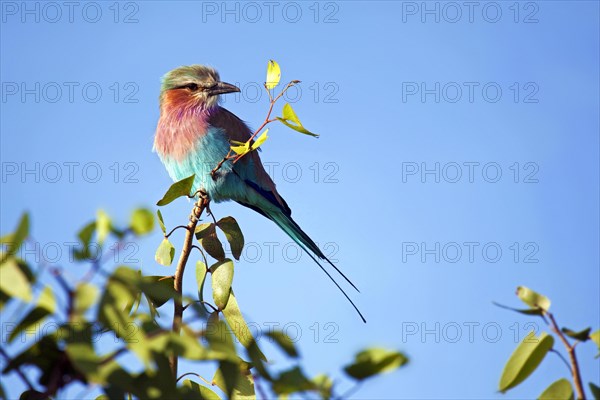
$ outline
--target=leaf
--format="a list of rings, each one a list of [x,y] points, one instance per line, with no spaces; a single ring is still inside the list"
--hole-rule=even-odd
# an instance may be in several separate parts
[[[21,217],[18,223],[16,230],[11,234],[2,237],[0,243],[8,245],[7,252],[2,254],[0,257],[0,264],[10,257],[16,254],[23,242],[29,235],[29,229],[30,225],[28,213],[24,213]]]
[[[184,380],[183,385],[184,388],[188,388],[194,393],[200,394],[199,395],[198,399],[211,400],[220,400],[219,396],[214,392],[210,389],[204,386],[190,380]],[[182,397],[187,399],[189,397]]]
[[[88,283],[81,283],[76,286],[74,294],[74,312],[77,314],[82,314],[95,304],[98,298],[99,294],[99,289],[95,285]]]
[[[305,129],[292,107],[289,103],[286,103],[283,108],[283,117],[275,117],[282,123],[290,128],[302,133],[315,137],[320,136],[311,132]]]
[[[237,222],[234,218],[229,216],[221,219],[217,222],[217,225],[225,235],[230,245],[233,257],[238,261],[240,257],[244,246],[244,237],[242,232]]]
[[[564,327],[560,330],[568,336],[577,340],[584,342],[590,339],[590,335],[591,327],[577,332],[565,327]]]
[[[598,330],[596,331],[590,335],[590,339],[597,345],[599,353],[594,357],[596,358],[600,357],[600,330]]]
[[[141,283],[141,289],[154,306],[155,308],[159,308],[171,299],[176,297],[177,293],[174,288],[174,277],[170,276],[167,277],[163,276],[143,276]]]
[[[164,238],[157,250],[155,256],[155,260],[160,264],[164,266],[169,266],[172,264],[175,253],[175,249],[174,247],[167,238]]]
[[[174,200],[180,197],[185,196],[189,196],[193,186],[195,175],[193,175],[171,185],[161,200],[157,202],[157,206],[162,206],[166,205],[170,203]]]
[[[345,367],[344,370],[349,376],[357,380],[363,380],[378,374],[391,371],[400,367],[408,362],[408,358],[400,352],[387,350],[382,348],[370,348],[362,351],[357,354],[353,363]]]
[[[202,302],[204,301],[203,294],[203,289],[206,279],[207,272],[207,268],[205,263],[201,261],[197,261],[196,266],[196,279],[198,286],[198,297],[201,303]]]
[[[333,382],[331,378],[327,375],[321,374],[313,378],[312,381],[316,388],[315,389],[319,391],[323,399],[330,399],[332,396]]]
[[[275,88],[279,83],[281,75],[281,71],[278,63],[273,60],[269,60],[267,71],[267,76],[265,86],[268,90]]]
[[[574,400],[574,394],[572,386],[570,382],[567,379],[563,378],[554,382],[544,390],[544,392],[539,396],[538,400]]]
[[[288,356],[293,357],[298,357],[299,355],[295,346],[291,339],[284,332],[280,331],[270,331],[266,334],[273,339],[276,343]]]
[[[228,324],[231,328],[234,334],[239,341],[246,349],[250,350],[250,348],[255,341],[249,328],[242,314],[232,288],[228,300],[226,307],[222,311],[225,318]],[[253,350],[262,361],[268,361],[256,344],[256,348]]]
[[[593,396],[595,400],[600,400],[600,387],[591,382],[589,382],[590,391],[591,391]]]
[[[140,208],[135,210],[132,214],[130,224],[131,228],[136,235],[143,235],[151,232],[154,228],[154,217],[153,213],[149,210],[144,208]]]
[[[273,383],[272,387],[276,394],[287,394],[306,391],[314,389],[314,384],[307,378],[299,367],[294,367],[292,369],[282,372]]]
[[[548,312],[551,303],[549,299],[545,296],[538,293],[528,288],[520,285],[517,289],[516,294],[524,303],[533,308],[538,308]]]
[[[250,152],[251,150],[250,143],[249,141],[240,144],[231,146],[231,150],[235,152],[238,156],[242,156]]]
[[[230,399],[235,400],[244,400],[242,399],[252,400],[256,399],[254,388],[254,381],[251,374],[244,368],[237,364],[229,362],[220,362],[219,367],[213,378],[213,385],[215,385],[225,392]]]
[[[195,233],[197,239],[209,255],[217,260],[221,261],[225,259],[225,255],[224,250],[220,241],[217,236],[216,232],[215,223],[205,223],[197,226]]]
[[[11,333],[8,339],[10,343],[22,332],[35,325],[40,321],[41,321],[49,315],[55,312],[56,306],[56,302],[51,287],[45,287],[41,293],[35,306],[23,319]]]
[[[111,231],[111,224],[112,226],[111,220],[108,214],[103,210],[98,210],[97,213],[96,224],[95,231],[96,229],[97,239],[98,243],[102,244]]]
[[[0,290],[10,297],[15,297],[27,302],[31,301],[32,297],[32,292],[30,283],[15,259],[11,258],[0,265]]]
[[[96,225],[97,225],[95,221],[92,221],[83,227],[78,233],[78,237],[84,247],[87,247],[91,241],[93,234],[94,233],[96,229]]]
[[[226,306],[230,296],[231,288],[234,272],[234,263],[229,259],[224,259],[223,261],[219,261],[211,266],[210,270],[212,274],[212,284],[213,298],[217,307],[222,311]]]
[[[231,336],[231,333],[224,322],[218,319],[218,312],[214,312],[210,316],[206,326],[205,337],[208,342],[210,350],[216,351],[225,355],[232,359],[236,359],[238,358],[233,340]]]
[[[159,224],[160,227],[164,235],[165,233],[166,235],[166,229],[162,214],[160,210],[157,210],[157,216]]]
[[[517,386],[527,378],[537,368],[554,344],[554,338],[546,333],[542,333],[539,338],[536,337],[533,331],[527,335],[511,355],[503,370],[499,385],[499,390],[503,393],[512,388]]]

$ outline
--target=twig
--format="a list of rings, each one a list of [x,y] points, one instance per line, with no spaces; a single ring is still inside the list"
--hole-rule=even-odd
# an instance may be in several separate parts
[[[184,308],[182,302],[182,283],[185,267],[192,249],[193,244],[194,232],[201,215],[208,205],[210,198],[201,195],[199,200],[195,203],[187,229],[181,254],[178,263],[174,279],[174,287],[176,295],[174,299],[174,310],[172,330],[175,334],[179,335],[181,331],[182,320]],[[176,354],[170,356],[169,362],[173,376],[177,379],[178,358]]]
[[[21,371],[20,366],[18,366],[14,368],[16,372],[30,390],[34,391],[35,390],[33,386],[24,373]],[[9,364],[12,360],[1,346],[0,348],[0,354],[6,359]]]
[[[270,104],[269,109],[267,115],[265,119],[259,128],[254,131],[254,132],[246,142],[247,143],[251,143],[255,138],[263,129],[267,125],[277,120],[277,118],[270,119],[275,103],[282,97],[289,88],[301,82],[297,80],[292,80],[294,81],[289,82],[279,95],[273,98],[269,90],[265,84],[265,89],[269,96]],[[220,169],[225,162],[233,159],[234,164],[242,158],[246,153],[239,155],[232,155],[233,151],[230,149],[226,156],[224,157],[210,173],[213,180],[216,180],[215,176],[217,171]]]
[[[571,367],[570,368],[573,378],[578,399],[583,400],[585,399],[585,393],[583,387],[581,376],[575,350],[576,343],[572,345],[570,344],[562,332],[559,328],[554,317],[552,313],[546,312],[545,314],[547,315],[550,321],[550,327],[553,332],[558,336],[563,343],[567,350],[569,355]]]
[[[169,238],[175,230],[180,229],[189,229],[189,227],[188,226],[180,225],[172,229],[169,233],[165,235],[165,238]]]

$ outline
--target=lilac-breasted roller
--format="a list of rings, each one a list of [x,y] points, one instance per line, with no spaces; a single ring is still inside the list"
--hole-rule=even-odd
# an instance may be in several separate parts
[[[349,297],[318,260],[324,260],[340,273],[357,291],[356,286],[327,258],[314,242],[291,217],[291,209],[277,191],[273,181],[264,169],[257,151],[253,151],[234,163],[227,160],[213,177],[210,172],[228,155],[232,141],[246,142],[253,134],[244,122],[226,109],[219,106],[219,94],[241,91],[236,86],[220,81],[219,74],[212,68],[200,65],[178,67],[167,73],[163,78],[160,96],[160,116],[155,136],[154,147],[172,179],[177,181],[196,174],[192,192],[202,189],[213,202],[232,200],[259,213],[274,222],[302,248],[320,267],[342,292],[364,321],[364,317]]]

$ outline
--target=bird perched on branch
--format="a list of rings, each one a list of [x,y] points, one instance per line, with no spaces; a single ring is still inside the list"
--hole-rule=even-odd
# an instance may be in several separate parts
[[[222,162],[230,152],[231,141],[247,142],[253,133],[241,119],[219,105],[219,96],[226,93],[239,92],[239,87],[220,81],[219,74],[212,68],[200,65],[178,67],[164,75],[160,96],[160,116],[155,136],[154,147],[172,179],[178,181],[195,174],[193,192],[202,189],[213,202],[232,200],[259,213],[274,222],[302,248],[319,266],[342,292],[364,321],[364,317],[349,297],[318,260],[326,261],[357,290],[355,285],[327,258],[314,242],[291,217],[291,209],[277,191],[274,183],[263,167],[257,151],[252,151],[236,162],[230,160]],[[218,164],[218,170],[213,171]]]

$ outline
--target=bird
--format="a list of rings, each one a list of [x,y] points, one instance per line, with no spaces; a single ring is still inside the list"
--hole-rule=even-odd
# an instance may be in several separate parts
[[[275,184],[263,166],[258,151],[253,151],[235,162],[231,160],[224,162],[216,172],[210,173],[228,155],[232,142],[247,142],[253,134],[247,124],[231,112],[220,106],[220,95],[241,91],[237,86],[221,81],[218,71],[209,66],[196,64],[173,69],[163,76],[159,99],[160,113],[154,139],[154,149],[172,179],[178,181],[195,174],[192,193],[202,190],[211,201],[216,203],[232,200],[258,213],[272,221],[304,250],[345,296],[362,320],[366,322],[362,313],[340,285],[325,268],[321,262],[329,263],[354,289],[359,290],[320,249],[292,218],[290,207],[278,192]]]

